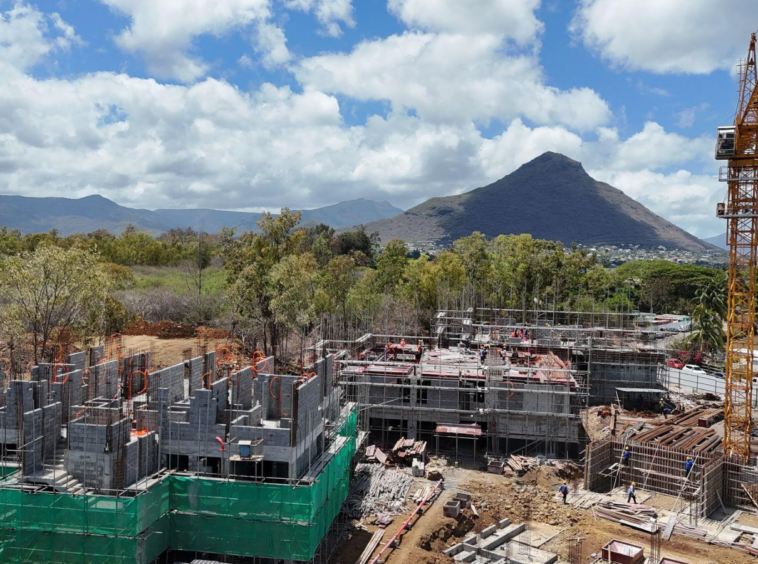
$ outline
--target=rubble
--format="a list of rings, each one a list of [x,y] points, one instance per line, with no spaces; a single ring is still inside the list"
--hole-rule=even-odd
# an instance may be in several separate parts
[[[354,478],[351,487],[351,492],[346,503],[346,512],[350,518],[364,519],[374,515],[382,514],[395,516],[403,513],[407,508],[405,501],[413,480],[410,476],[399,470],[388,468],[382,465],[361,463],[356,466]]]

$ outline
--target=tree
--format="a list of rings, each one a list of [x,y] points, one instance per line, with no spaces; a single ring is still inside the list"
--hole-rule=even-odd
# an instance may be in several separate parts
[[[295,254],[300,247],[303,237],[303,230],[295,230],[301,218],[300,212],[291,212],[288,208],[284,208],[279,216],[274,217],[267,211],[258,223],[261,232],[256,234],[247,231],[235,241],[227,241],[224,246],[230,302],[237,308],[231,313],[236,317],[259,320],[263,326],[264,348],[265,354],[269,354],[269,339],[271,345],[272,353],[276,356],[279,337],[278,324],[272,304],[272,300],[277,294],[271,283],[270,275],[274,267],[287,256]]]
[[[711,352],[720,352],[725,349],[726,337],[724,330],[724,323],[727,313],[726,276],[722,274],[719,278],[702,283],[693,300],[692,318],[693,332],[688,338],[688,344],[702,351]]]
[[[397,289],[403,278],[407,262],[407,248],[405,242],[400,239],[393,239],[388,243],[383,252],[376,260],[376,267],[377,275],[376,279],[378,291],[393,294]]]
[[[182,265],[185,275],[185,281],[190,298],[190,309],[189,314],[191,322],[197,324],[206,324],[211,321],[215,308],[208,296],[208,289],[205,284],[204,273],[211,264],[213,253],[212,248],[208,241],[208,235],[204,233],[197,234],[193,232],[194,240],[190,243],[191,249],[191,258],[184,261]]]
[[[102,332],[103,314],[108,296],[113,283],[111,276],[97,263],[98,256],[91,251],[75,249],[65,250],[49,245],[39,246],[33,253],[27,253],[7,259],[0,270],[0,300],[3,304],[2,331],[10,340],[29,334],[32,340],[34,361],[39,362],[45,357],[52,358],[52,341],[55,336],[69,332],[85,336]]]
[[[270,283],[272,290],[271,309],[275,316],[276,321],[291,329],[296,330],[301,339],[301,360],[303,352],[306,331],[315,318],[315,299],[317,271],[317,263],[315,257],[310,253],[287,255],[272,268],[270,274]]]
[[[355,280],[355,263],[352,257],[343,255],[335,257],[330,260],[320,278],[319,287],[319,292],[323,297],[322,304],[320,308],[322,312],[328,313],[341,312],[344,321],[347,321],[347,304],[349,292]]]

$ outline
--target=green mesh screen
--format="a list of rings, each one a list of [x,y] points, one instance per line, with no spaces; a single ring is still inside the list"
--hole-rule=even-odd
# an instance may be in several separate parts
[[[349,439],[333,456],[314,484],[307,486],[264,484],[208,478],[169,475],[136,497],[88,496],[47,493],[28,493],[0,488],[0,562],[69,562],[149,563],[166,549],[195,551],[298,560],[310,560],[348,495],[350,463],[355,453],[357,414],[354,409],[338,432]]]

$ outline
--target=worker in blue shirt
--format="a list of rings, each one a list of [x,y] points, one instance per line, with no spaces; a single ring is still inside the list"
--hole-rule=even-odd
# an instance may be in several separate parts
[[[563,479],[563,482],[559,490],[559,491],[562,495],[564,505],[567,504],[567,496],[569,492],[569,489],[567,485],[567,481]]]
[[[628,496],[627,503],[630,503],[630,500],[633,500],[636,505],[637,503],[635,492],[635,482],[632,482],[629,488],[628,492]]]
[[[630,457],[631,452],[630,454],[629,446],[626,446],[622,456],[622,463],[625,465],[629,465]]]
[[[685,463],[685,476],[688,477],[694,465],[694,461],[692,457],[688,456]]]

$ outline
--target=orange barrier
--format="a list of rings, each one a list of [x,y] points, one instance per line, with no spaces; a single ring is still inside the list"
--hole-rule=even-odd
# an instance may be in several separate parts
[[[60,383],[64,384],[68,381],[69,377],[69,371],[68,366],[62,363],[56,363],[53,367],[53,383],[59,383],[58,378],[57,367],[62,366],[65,370],[65,379]]]

